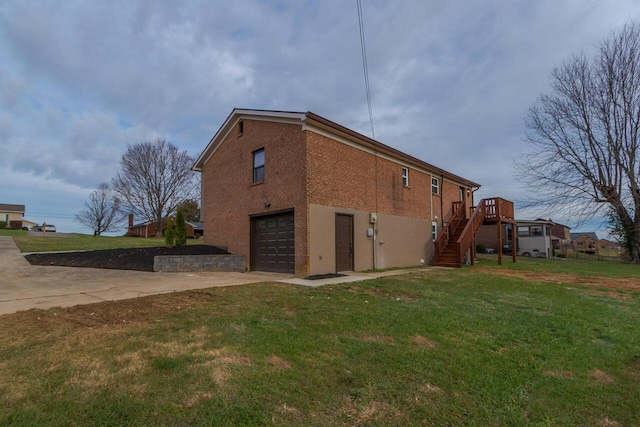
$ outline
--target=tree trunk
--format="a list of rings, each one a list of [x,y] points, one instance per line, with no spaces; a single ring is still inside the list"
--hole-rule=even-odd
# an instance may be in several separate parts
[[[640,230],[639,230],[632,233],[629,240],[628,244],[628,248],[630,259],[630,263],[635,264],[640,264]]]

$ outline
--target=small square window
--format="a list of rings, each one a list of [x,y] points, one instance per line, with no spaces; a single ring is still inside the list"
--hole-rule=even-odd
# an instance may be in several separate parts
[[[255,183],[264,181],[265,154],[264,149],[263,148],[253,152],[253,182]]]
[[[238,135],[243,135],[244,125],[243,121],[239,121],[238,124]]]
[[[402,170],[402,178],[403,186],[408,187],[409,185],[409,169],[405,167],[403,167]]]
[[[437,178],[432,178],[432,194],[439,194],[439,179]]]

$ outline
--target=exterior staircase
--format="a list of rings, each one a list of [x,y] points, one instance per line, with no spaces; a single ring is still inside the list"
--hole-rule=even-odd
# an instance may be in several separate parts
[[[451,219],[435,241],[434,247],[435,251],[434,265],[446,267],[461,267],[466,257],[467,252],[471,250],[471,264],[474,264],[475,252],[475,237],[484,223],[498,223],[499,229],[501,222],[513,222],[514,214],[513,203],[500,198],[493,198],[489,199],[482,199],[478,205],[474,207],[470,217],[466,218],[465,202],[454,202]]]
[[[451,231],[451,236],[449,244],[445,246],[443,251],[437,256],[435,265],[439,266],[454,267],[461,267],[462,261],[459,256],[459,250],[456,243],[462,234],[465,228],[468,223],[468,219],[462,219],[458,224],[455,229]]]

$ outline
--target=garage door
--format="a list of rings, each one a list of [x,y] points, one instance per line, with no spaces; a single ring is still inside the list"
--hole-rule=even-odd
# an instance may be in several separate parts
[[[251,270],[260,271],[284,273],[295,273],[295,253],[294,216],[293,212],[287,212],[285,213],[277,214],[252,218],[251,255]]]

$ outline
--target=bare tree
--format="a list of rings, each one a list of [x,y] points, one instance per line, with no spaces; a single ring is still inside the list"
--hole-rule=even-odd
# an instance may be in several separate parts
[[[177,146],[160,139],[153,142],[144,142],[129,146],[126,152],[121,159],[121,171],[113,180],[113,186],[121,198],[125,208],[136,216],[155,224],[157,236],[161,236],[166,217],[175,211],[178,205],[193,194],[196,189],[196,182],[195,175],[191,170],[194,159],[184,151],[179,151]]]
[[[96,190],[91,193],[88,200],[84,202],[84,209],[79,212],[76,216],[77,221],[93,230],[95,235],[100,235],[104,232],[115,231],[122,226],[123,217],[120,211],[120,203],[114,192],[111,188],[108,183],[101,183]]]
[[[535,105],[530,108],[525,120],[528,131],[525,137],[533,150],[518,163],[520,175],[538,195],[537,201],[570,215],[575,219],[590,219],[600,215],[604,217],[613,216],[623,233],[632,263],[640,263],[640,164],[637,159],[640,139],[640,27],[632,21],[603,41],[594,57],[590,58],[583,54],[575,55],[552,71],[552,87],[550,93],[540,96]]]

